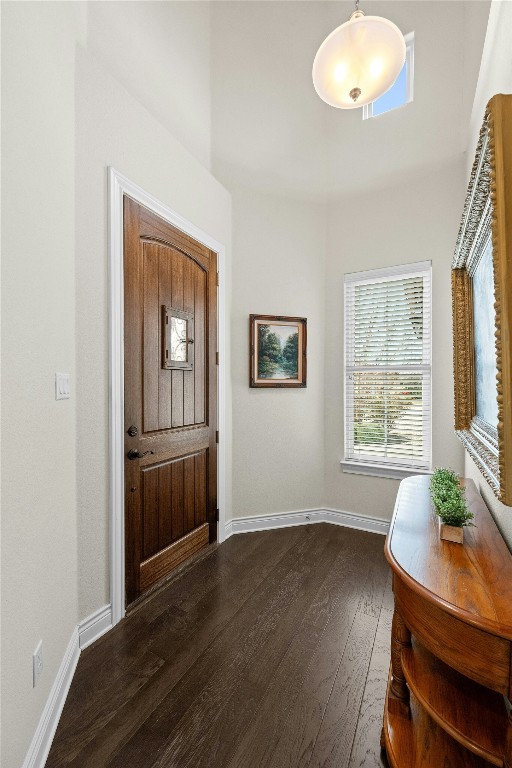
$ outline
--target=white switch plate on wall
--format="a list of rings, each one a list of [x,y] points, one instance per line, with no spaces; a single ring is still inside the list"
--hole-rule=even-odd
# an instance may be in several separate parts
[[[43,657],[42,638],[38,644],[33,654],[33,687],[36,686],[41,675],[43,670]]]
[[[70,374],[66,373],[58,373],[58,371],[55,375],[55,394],[56,400],[66,399],[70,399]]]

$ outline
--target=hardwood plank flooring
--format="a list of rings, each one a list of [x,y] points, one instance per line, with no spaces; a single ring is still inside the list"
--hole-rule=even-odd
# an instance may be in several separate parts
[[[325,524],[233,536],[186,569],[82,654],[45,768],[381,768],[388,765],[380,751],[380,733],[389,659],[391,589],[382,536]]]
[[[372,768],[379,764],[380,750],[380,738],[382,726],[382,713],[384,709],[390,654],[391,625],[393,612],[387,609],[383,604],[377,629],[370,666],[366,677],[364,693],[359,714],[358,722],[349,763],[349,768]],[[388,592],[392,594],[390,587]]]

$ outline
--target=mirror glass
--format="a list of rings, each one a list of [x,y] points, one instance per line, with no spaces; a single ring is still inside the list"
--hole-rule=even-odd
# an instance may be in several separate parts
[[[476,389],[476,415],[496,430],[498,426],[498,406],[496,384],[498,374],[495,341],[496,315],[495,308],[494,274],[492,256],[492,244],[489,236],[486,247],[474,272],[472,282],[474,324],[473,322]]]

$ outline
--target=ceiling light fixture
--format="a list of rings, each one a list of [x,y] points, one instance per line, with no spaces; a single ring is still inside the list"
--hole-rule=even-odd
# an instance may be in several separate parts
[[[350,109],[361,107],[374,101],[388,90],[394,83],[404,64],[406,56],[406,44],[400,29],[390,21],[380,16],[366,16],[359,8],[359,0],[355,0],[355,9],[349,20],[337,28],[324,40],[315,57],[313,65],[313,84],[320,98],[328,104],[337,108]]]

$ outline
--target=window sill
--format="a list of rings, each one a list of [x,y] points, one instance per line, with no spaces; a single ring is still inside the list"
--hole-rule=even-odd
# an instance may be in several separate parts
[[[432,475],[431,470],[416,468],[394,466],[374,464],[370,464],[345,460],[340,462],[343,472],[353,474],[373,476],[391,479],[396,479],[400,480],[412,476],[422,474]]]

